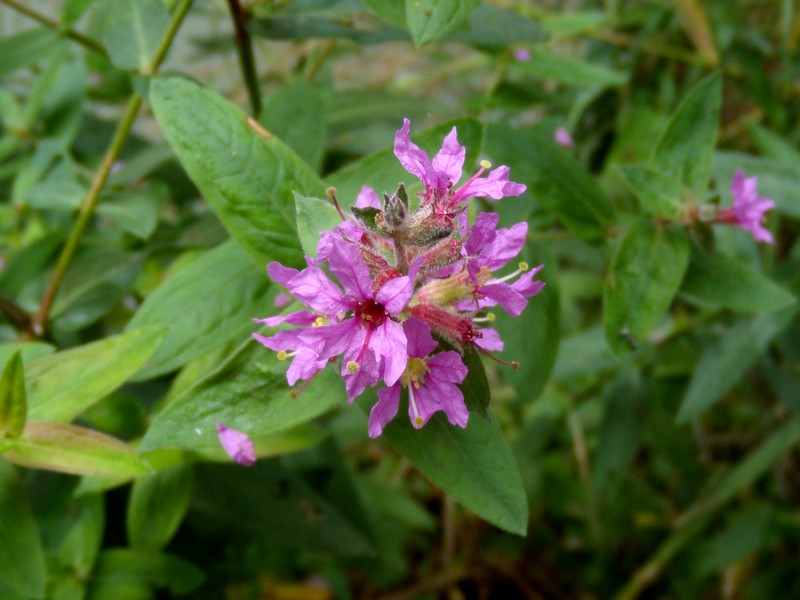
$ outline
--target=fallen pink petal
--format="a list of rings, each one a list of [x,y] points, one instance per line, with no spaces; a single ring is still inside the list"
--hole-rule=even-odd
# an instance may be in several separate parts
[[[248,435],[240,431],[228,427],[222,423],[217,423],[216,426],[219,441],[226,453],[237,463],[246,466],[251,466],[256,462],[256,458],[254,446]]]

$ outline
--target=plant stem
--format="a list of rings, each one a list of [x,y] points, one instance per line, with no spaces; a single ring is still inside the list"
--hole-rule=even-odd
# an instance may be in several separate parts
[[[30,335],[31,331],[31,320],[27,313],[11,299],[0,294],[0,311],[6,314],[8,318],[25,332],[25,334]]]
[[[248,93],[249,99],[254,116],[258,119],[261,109],[261,100],[251,37],[246,25],[248,15],[242,8],[238,0],[228,0],[229,5],[234,25],[237,53]]]
[[[56,30],[66,37],[80,44],[88,49],[107,57],[107,52],[98,42],[82,34],[71,29],[66,29],[62,28],[60,23],[14,0],[0,0],[4,4],[23,14],[49,28]]]
[[[39,308],[31,323],[31,329],[36,337],[40,337],[44,332],[52,305],[61,285],[63,278],[89,222],[112,167],[115,162],[135,120],[142,102],[142,97],[135,93],[128,103],[112,140],[93,179],[86,197],[81,205],[78,217],[73,226],[56,264],[55,270],[41,301]],[[192,0],[183,0],[173,14],[169,25],[148,68],[144,70],[146,75],[153,75],[164,59],[182,21],[192,4]]]

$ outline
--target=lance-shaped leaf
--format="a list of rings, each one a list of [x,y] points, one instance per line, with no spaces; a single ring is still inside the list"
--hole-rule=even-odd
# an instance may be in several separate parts
[[[278,360],[275,354],[255,342],[250,342],[243,352],[231,362],[213,373],[170,403],[154,420],[141,445],[142,450],[161,448],[219,448],[215,424],[221,422],[234,429],[245,432],[252,437],[278,432],[311,420],[345,401],[344,383],[333,367],[320,371],[308,388],[296,397],[286,381],[286,363]]]
[[[16,351],[6,365],[0,378],[0,438],[16,438],[21,434],[26,420],[27,406],[23,366],[19,350]]]
[[[297,234],[293,192],[309,196],[324,197],[325,186],[308,166],[282,142],[270,134],[238,108],[217,94],[190,81],[177,78],[166,78],[153,81],[150,90],[150,102],[167,139],[190,176],[232,236],[250,255],[260,268],[275,259],[287,265],[304,266],[303,255]]]
[[[671,177],[652,167],[625,165],[618,167],[618,171],[624,180],[641,204],[643,209],[649,214],[659,217],[665,217],[669,219],[678,219],[681,215],[682,196],[683,192],[681,184],[678,180]]]
[[[406,0],[406,21],[413,40],[416,45],[420,46],[435,40],[454,30],[463,23],[475,7],[479,4],[481,0]]]
[[[233,239],[211,250],[170,277],[148,296],[126,327],[128,331],[147,326],[163,326],[168,328],[165,338],[145,364],[143,369],[135,375],[135,380],[145,380],[174,370],[230,340],[245,340],[252,329],[252,317],[265,311],[270,306],[267,296],[271,285],[262,266],[254,266],[248,255]]]
[[[732,309],[741,312],[777,311],[788,307],[797,302],[794,295],[762,273],[738,260],[720,253],[709,254],[695,247],[692,253],[690,264],[680,291],[688,300],[703,306]]]
[[[106,0],[102,5],[102,40],[114,64],[123,69],[147,69],[162,37],[169,24],[169,12],[161,0],[138,0],[134,3],[127,0]]]
[[[15,468],[0,456],[0,541],[0,590],[12,589],[11,598],[43,598],[47,576],[44,554],[38,529],[30,508],[25,487]]]
[[[28,392],[29,419],[63,422],[69,422],[97,401],[123,384],[144,364],[161,342],[166,330],[161,326],[136,329],[89,344],[41,358],[28,365],[25,370]]]
[[[666,176],[677,179],[701,201],[705,196],[711,174],[714,151],[717,136],[721,99],[721,79],[718,73],[714,73],[703,80],[686,96],[672,116],[657,144],[651,158],[651,165]]]
[[[663,316],[678,289],[689,261],[689,244],[685,232],[679,228],[656,226],[643,220],[634,226],[621,241],[613,259],[611,269],[606,280],[603,297],[605,334],[610,347],[619,355],[632,348],[645,339]]]
[[[134,451],[130,446],[117,439],[89,429],[62,423],[28,422],[20,438],[8,441],[10,448],[4,456],[14,463],[24,466],[75,474],[110,477],[125,476],[135,476],[148,473],[150,469]]]
[[[295,192],[294,197],[296,206],[298,234],[305,254],[316,258],[316,247],[320,237],[320,232],[333,229],[341,222],[341,218],[331,203],[322,199],[305,197]]]
[[[677,418],[678,423],[685,422],[698,416],[715,403],[738,382],[748,368],[756,362],[772,339],[789,324],[797,312],[797,308],[790,308],[783,311],[763,314],[749,320],[740,322],[728,331],[719,339],[707,346],[701,355],[693,376],[680,407]]]
[[[400,415],[387,425],[381,437],[405,455],[425,476],[464,506],[485,520],[507,531],[524,536],[527,530],[528,510],[527,500],[517,464],[499,426],[476,414],[471,414],[466,429],[450,425],[442,413],[436,413],[422,429],[413,429],[408,418]],[[365,410],[370,404],[369,393],[358,402]]]

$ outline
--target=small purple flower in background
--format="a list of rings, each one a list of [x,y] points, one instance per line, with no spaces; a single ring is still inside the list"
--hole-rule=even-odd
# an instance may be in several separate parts
[[[395,135],[394,153],[402,165],[425,184],[417,205],[411,203],[402,183],[393,195],[383,194],[383,203],[373,189],[363,185],[348,217],[339,207],[333,192],[329,194],[343,221],[333,230],[321,232],[316,259],[306,257],[308,267],[299,271],[274,262],[266,267],[271,278],[308,309],[255,321],[271,327],[293,325],[268,336],[254,333],[252,337],[284,359],[292,358],[286,377],[290,385],[305,379],[302,389],[324,368],[341,357],[340,370],[350,403],[370,386],[383,385],[370,415],[369,435],[376,438],[399,411],[403,388],[407,390],[409,417],[414,428],[423,427],[435,412],[444,412],[451,424],[465,427],[470,416],[459,386],[468,374],[461,355],[469,346],[501,363],[518,367],[492,355],[504,348],[498,332],[482,325],[494,317],[484,309],[498,305],[516,317],[545,284],[533,279],[542,266],[531,270],[522,262],[519,269],[502,277],[494,275],[521,251],[526,241],[527,223],[519,223],[507,229],[497,229],[498,215],[481,212],[472,227],[468,226],[466,201],[473,197],[500,198],[524,193],[525,185],[509,181],[509,168],[503,165],[482,176],[491,165],[483,161],[479,170],[458,189],[467,150],[458,143],[456,127],[449,132],[433,160],[409,139],[410,123],[407,118]]]
[[[513,51],[513,56],[516,61],[522,62],[526,62],[531,61],[532,55],[529,49],[524,48],[520,48]]]
[[[246,466],[251,466],[257,461],[253,444],[249,437],[245,433],[232,429],[221,423],[216,424],[219,441],[226,453],[237,463]]]
[[[574,148],[574,141],[569,131],[564,127],[560,127],[555,130],[554,135],[554,141],[559,145],[565,148]]]
[[[744,172],[740,170],[733,175],[731,182],[731,192],[734,200],[730,207],[718,209],[715,221],[735,225],[749,232],[756,242],[774,244],[774,239],[772,235],[763,225],[766,212],[776,206],[775,202],[770,198],[759,196],[756,189],[757,183],[757,176],[747,178]]]

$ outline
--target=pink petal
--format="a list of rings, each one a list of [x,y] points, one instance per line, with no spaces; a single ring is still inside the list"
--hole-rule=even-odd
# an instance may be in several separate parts
[[[218,434],[218,438],[225,452],[236,462],[246,466],[250,466],[254,464],[256,460],[255,450],[252,442],[248,436],[244,433],[230,428],[221,423],[217,423],[216,426]]]
[[[373,208],[380,209],[382,208],[380,200],[376,192],[371,188],[365,185],[361,189],[354,204],[354,207],[359,208]]]
[[[370,437],[374,438],[380,435],[387,424],[394,419],[397,414],[399,408],[400,394],[400,384],[378,390],[378,402],[372,407],[369,418],[369,423],[368,432]]]
[[[458,143],[456,127],[453,127],[449,134],[445,137],[442,147],[433,159],[432,164],[433,169],[439,177],[438,186],[446,188],[450,183],[455,184],[461,179],[463,166],[466,155],[466,149]]]
[[[403,125],[396,133],[394,147],[394,154],[406,170],[417,177],[428,186],[435,186],[436,182],[435,171],[433,166],[427,154],[412,142],[411,143],[409,135],[410,129],[410,120],[405,117]]]

